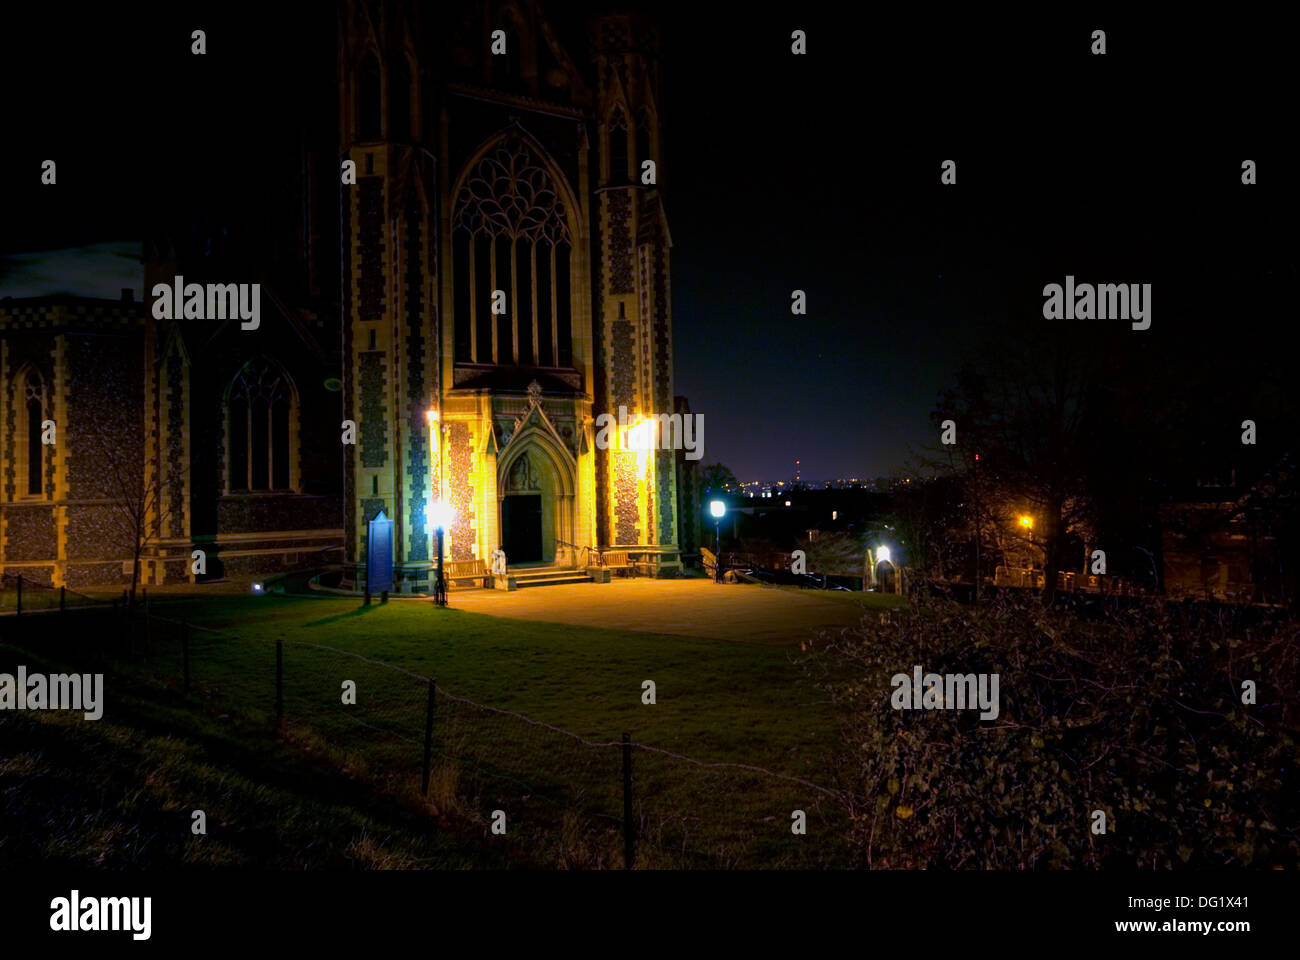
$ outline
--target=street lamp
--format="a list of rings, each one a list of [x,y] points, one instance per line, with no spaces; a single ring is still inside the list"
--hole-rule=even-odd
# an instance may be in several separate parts
[[[435,528],[437,537],[437,578],[435,583],[434,596],[435,604],[441,606],[447,606],[447,593],[443,567],[443,537],[445,528],[451,524],[453,516],[452,508],[444,501],[438,501],[428,506],[426,510],[428,522]]]
[[[720,521],[726,511],[726,505],[724,501],[714,499],[710,503],[710,512],[715,520],[715,580],[717,579],[720,571]]]
[[[1019,524],[1028,530],[1029,542],[1031,549],[1030,557],[1031,569],[1034,560],[1032,547],[1034,546],[1033,535],[1033,518],[1028,515],[1023,515],[1019,517]]]

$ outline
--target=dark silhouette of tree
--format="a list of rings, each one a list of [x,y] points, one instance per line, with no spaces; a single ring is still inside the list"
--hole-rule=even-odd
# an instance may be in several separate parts
[[[1054,593],[1057,573],[1067,567],[1066,541],[1072,534],[1087,542],[1096,525],[1089,470],[1120,466],[1106,463],[1107,424],[1103,415],[1107,405],[1099,397],[1100,386],[1112,371],[1106,367],[1105,337],[1095,332],[1083,337],[1070,325],[1033,323],[1010,330],[987,346],[979,360],[962,371],[956,386],[944,393],[931,417],[938,432],[946,419],[955,423],[957,441],[944,452],[954,474],[962,477],[976,530],[975,549],[981,553],[991,523],[998,538],[1029,540],[1043,555],[1045,599]],[[987,575],[987,562],[976,553],[980,576]],[[1018,530],[1017,517],[1028,516],[1032,525]]]
[[[715,463],[704,467],[701,473],[701,488],[704,494],[710,494],[733,493],[739,490],[739,483],[733,472],[726,465],[719,463]]]

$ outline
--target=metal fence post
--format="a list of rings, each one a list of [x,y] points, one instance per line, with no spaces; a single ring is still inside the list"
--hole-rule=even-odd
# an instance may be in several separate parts
[[[430,677],[428,682],[425,731],[422,776],[422,795],[427,798],[428,794],[431,771],[432,738],[435,710],[436,694],[436,678]]]
[[[276,645],[276,722],[277,728],[281,725],[283,717],[283,638],[277,638]]]
[[[630,734],[624,731],[622,738],[623,805],[625,869],[633,869],[635,861],[635,829],[632,810],[632,762]]]

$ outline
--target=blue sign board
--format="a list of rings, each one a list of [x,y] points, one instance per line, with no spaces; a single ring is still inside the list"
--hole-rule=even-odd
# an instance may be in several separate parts
[[[393,581],[392,523],[381,509],[368,524],[367,587],[370,592],[392,591]]]

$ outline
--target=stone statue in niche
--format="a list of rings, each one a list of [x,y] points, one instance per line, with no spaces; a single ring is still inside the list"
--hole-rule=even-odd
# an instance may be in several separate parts
[[[525,453],[517,459],[510,469],[507,485],[508,490],[514,492],[539,490],[540,486],[535,475],[529,456]]]

